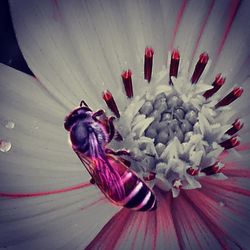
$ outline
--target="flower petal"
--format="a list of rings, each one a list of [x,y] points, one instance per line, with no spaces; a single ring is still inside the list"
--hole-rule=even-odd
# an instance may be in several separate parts
[[[1,113],[0,117],[2,126],[9,120],[15,124],[14,128],[3,127],[0,132],[0,138],[10,142],[12,146],[9,152],[1,153],[1,192],[26,192],[30,191],[35,192],[64,188],[68,186],[78,184],[89,179],[88,175],[68,144],[67,139],[67,133],[63,127],[63,123],[66,112],[39,84],[35,78],[31,77],[5,66],[1,65],[0,68],[1,73],[0,77],[1,93],[0,105]]]
[[[91,188],[49,197],[30,198],[14,200],[7,200],[2,203],[1,212],[2,216],[1,223],[1,246],[11,246],[15,249],[51,249],[64,247],[65,249],[81,247],[85,247],[93,238],[100,229],[119,209],[111,205],[106,201],[104,197],[97,193],[95,187]],[[96,214],[101,214],[101,216],[96,221]]]
[[[182,249],[196,249],[194,248],[203,249],[220,249],[220,245],[217,239],[211,232],[204,221],[202,217],[199,216],[193,206],[184,199],[183,192],[181,194],[178,198],[173,200],[172,210],[174,221],[177,232],[179,242]],[[185,191],[186,194],[193,191]]]
[[[156,212],[147,212],[143,213],[139,212],[133,212],[126,209],[121,210],[118,214],[113,217],[110,222],[105,225],[105,226],[87,248],[88,249],[162,249],[166,248],[175,250],[179,248],[172,216],[170,210],[170,202],[171,198],[170,193],[166,196],[162,194],[158,193],[159,203]]]
[[[193,190],[186,193],[188,199],[194,207],[196,211],[203,219],[213,233],[225,248],[236,249],[243,249],[248,248],[250,234],[250,230],[248,222],[250,217],[249,210],[249,199],[250,193],[248,180],[243,178],[233,178],[223,181],[210,180],[203,178],[205,179],[201,183],[203,188],[199,191]]]

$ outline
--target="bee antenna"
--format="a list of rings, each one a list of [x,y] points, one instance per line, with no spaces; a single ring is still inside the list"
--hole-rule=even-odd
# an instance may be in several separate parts
[[[81,100],[80,105],[81,108],[84,104],[84,106],[89,107],[85,101],[83,100]]]

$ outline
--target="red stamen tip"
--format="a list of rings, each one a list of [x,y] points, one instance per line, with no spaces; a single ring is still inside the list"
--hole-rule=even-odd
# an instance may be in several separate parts
[[[148,81],[149,82],[150,82],[152,75],[153,59],[154,50],[150,47],[146,47],[145,51],[144,62],[144,79]]]
[[[200,55],[199,60],[199,62],[203,64],[207,64],[207,63],[209,59],[209,57],[207,53],[205,52],[204,52]]]
[[[189,175],[194,176],[198,175],[199,171],[199,169],[195,169],[191,167],[189,167],[186,171]]]
[[[239,87],[235,87],[231,92],[215,105],[216,108],[228,105],[237,99],[241,96],[243,92],[243,88]]]
[[[113,98],[113,97],[110,91],[109,90],[105,90],[103,93],[103,98],[106,102],[112,100]]]
[[[117,107],[116,103],[111,92],[109,90],[105,90],[103,93],[103,98],[110,110],[114,113],[117,118],[121,117],[120,116],[119,111]]]
[[[172,76],[177,77],[178,73],[178,72],[180,57],[179,51],[176,49],[175,48],[172,52],[171,57],[170,67],[169,74],[170,81],[169,82],[171,86],[173,84],[171,80],[171,78]]]
[[[146,47],[145,52],[145,56],[151,58],[153,57],[154,53],[154,52],[153,48],[149,47]]]
[[[212,84],[213,88],[210,89],[206,91],[203,95],[206,99],[207,99],[216,93],[222,86],[225,82],[226,78],[221,75],[223,74],[219,73],[215,78],[214,82]]]
[[[126,93],[127,97],[129,98],[133,97],[133,90],[132,79],[131,75],[132,77],[132,71],[130,70],[126,70],[128,71],[124,71],[121,75],[123,83]]]
[[[243,120],[237,119],[236,119],[232,125],[232,127],[224,133],[230,135],[233,135],[239,131],[244,125],[245,124],[241,121]]]
[[[193,84],[197,83],[201,75],[202,74],[209,59],[208,54],[205,52],[200,55],[199,60],[197,63],[195,67],[195,69],[191,78],[191,80],[192,84]]]
[[[180,55],[178,49],[174,49],[171,55],[171,59],[178,60],[180,59]]]
[[[127,79],[131,77],[132,76],[132,72],[129,68],[129,70],[124,71],[121,75],[123,79]]]
[[[155,179],[156,173],[152,172],[148,172],[150,173],[148,175],[143,177],[144,180],[146,181],[150,181],[154,179]]]
[[[236,119],[234,123],[233,124],[234,127],[239,131],[244,125],[243,121],[239,119]]]
[[[237,136],[233,137],[230,139],[230,140],[232,144],[233,147],[238,146],[240,143],[240,138]]]
[[[216,77],[214,83],[214,84],[218,86],[222,86],[225,82],[226,78],[221,75],[223,74],[219,73]]]
[[[235,87],[237,88],[234,88],[233,92],[236,97],[240,97],[242,94],[244,90],[242,89],[244,88],[239,87]]]

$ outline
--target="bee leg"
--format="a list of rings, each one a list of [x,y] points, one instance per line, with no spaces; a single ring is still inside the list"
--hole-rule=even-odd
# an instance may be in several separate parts
[[[98,110],[97,111],[93,113],[92,118],[97,121],[97,117],[103,115],[104,114],[104,110],[100,109]]]
[[[90,182],[91,184],[95,184],[95,180],[92,178],[91,177]]]
[[[131,165],[131,162],[128,160],[121,157],[119,157],[119,160],[123,163],[128,167],[132,166]]]
[[[106,154],[110,154],[118,156],[124,155],[126,156],[130,156],[131,154],[129,153],[131,152],[125,149],[118,150],[116,151],[112,149],[108,148],[106,148],[105,151]]]
[[[115,118],[116,117],[112,116],[108,118],[108,124],[109,132],[108,139],[108,143],[111,142],[114,137],[115,133],[115,128],[113,122]]]
[[[114,139],[117,141],[123,141],[123,138],[121,134],[116,130],[115,133]]]

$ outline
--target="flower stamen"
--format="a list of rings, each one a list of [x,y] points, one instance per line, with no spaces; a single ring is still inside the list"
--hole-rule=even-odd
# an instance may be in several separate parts
[[[213,88],[206,91],[203,95],[206,99],[210,98],[213,95],[220,89],[225,82],[226,78],[222,76],[221,72],[220,74],[217,75],[213,83],[212,84]]]
[[[206,52],[201,54],[191,78],[186,74],[185,70],[179,69],[180,55],[178,50],[174,49],[171,54],[168,76],[168,85],[163,77],[168,72],[162,72],[153,79],[154,83],[146,86],[140,91],[139,96],[133,97],[132,70],[125,70],[121,75],[126,94],[131,101],[127,107],[121,113],[121,117],[116,122],[116,130],[124,140],[113,145],[118,148],[127,148],[130,152],[131,168],[135,171],[151,186],[156,186],[165,191],[172,191],[173,197],[177,197],[182,189],[191,189],[202,188],[198,179],[205,175],[223,180],[227,178],[222,172],[223,163],[218,162],[218,158],[223,151],[236,147],[240,144],[239,137],[234,135],[242,128],[243,124],[239,118],[232,123],[224,123],[231,118],[231,108],[222,109],[218,108],[228,105],[241,96],[243,89],[238,87],[234,88],[226,97],[219,101],[217,96],[212,96],[225,84],[225,77],[220,74],[216,75],[212,85],[205,84],[199,80],[208,62],[209,58]],[[145,48],[144,80],[151,81],[153,58],[153,48]],[[111,93],[107,90],[104,94],[104,99],[111,110],[118,116],[119,112]]]
[[[177,78],[178,74],[179,63],[180,59],[180,55],[178,50],[176,49],[174,49],[171,55],[170,69],[169,72],[170,85],[172,85],[171,78],[172,76],[176,78]]]
[[[224,141],[219,144],[223,147],[223,148],[228,149],[238,146],[240,144],[240,140],[239,136],[235,136],[231,137],[231,138]]]
[[[215,109],[216,108],[228,105],[232,103],[232,102],[236,100],[241,96],[243,92],[243,88],[239,87],[235,87],[231,92],[215,105]]]
[[[103,93],[103,98],[110,110],[114,113],[117,118],[121,117],[120,116],[119,110],[114,99],[112,94],[109,90],[105,90]]]
[[[196,84],[198,81],[206,66],[209,59],[208,54],[205,52],[201,54],[197,63],[195,67],[195,69],[191,78],[191,80],[192,84]]]
[[[150,47],[146,47],[145,51],[144,62],[144,79],[148,81],[149,82],[151,81],[152,71],[153,64],[153,60],[154,50]]]
[[[241,121],[243,120],[237,119],[236,119],[232,125],[232,126],[228,131],[227,130],[225,134],[232,135],[233,135],[239,131],[244,125],[245,124]]]
[[[132,71],[131,70],[128,70],[124,71],[121,75],[122,79],[126,94],[128,98],[132,98],[133,96],[133,92],[132,77],[131,78],[132,74]]]

